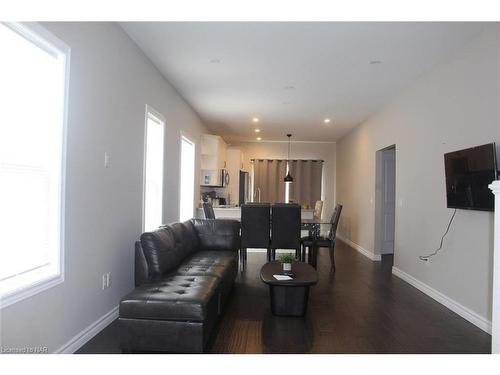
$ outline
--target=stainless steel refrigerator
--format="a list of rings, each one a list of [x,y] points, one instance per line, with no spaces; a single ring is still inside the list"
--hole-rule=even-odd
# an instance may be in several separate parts
[[[239,205],[241,205],[250,201],[250,181],[249,174],[248,172],[240,171],[239,180]]]

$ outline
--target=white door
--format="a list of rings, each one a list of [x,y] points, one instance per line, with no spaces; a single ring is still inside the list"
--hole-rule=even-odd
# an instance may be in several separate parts
[[[382,223],[381,254],[390,254],[394,253],[395,216],[395,149],[391,148],[383,151],[382,158],[382,208]]]

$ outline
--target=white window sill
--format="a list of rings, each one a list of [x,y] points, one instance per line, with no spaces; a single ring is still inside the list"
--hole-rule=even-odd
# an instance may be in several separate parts
[[[54,274],[54,271],[44,276],[39,276],[37,280],[19,287],[11,291],[3,293],[0,297],[0,310],[15,303],[33,296],[41,292],[49,289],[64,282],[64,276],[61,274]]]

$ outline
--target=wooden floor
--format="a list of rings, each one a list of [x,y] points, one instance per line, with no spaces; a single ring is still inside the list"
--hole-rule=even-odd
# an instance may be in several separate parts
[[[373,262],[338,240],[336,252],[337,260],[337,272],[333,275],[329,273],[329,261],[327,249],[321,249],[318,261],[319,283],[311,289],[308,311],[305,318],[291,318],[275,317],[270,313],[268,289],[259,278],[260,267],[265,263],[265,253],[249,253],[247,270],[238,277],[234,291],[210,345],[210,352],[215,353],[490,353],[491,337],[481,330],[408,284],[391,274],[392,257],[386,257],[380,262]],[[118,326],[116,320],[80,349],[77,353],[119,353],[118,340]]]

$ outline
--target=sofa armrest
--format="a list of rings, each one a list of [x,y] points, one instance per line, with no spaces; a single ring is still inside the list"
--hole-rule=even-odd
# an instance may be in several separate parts
[[[135,273],[134,271],[135,285],[136,287],[147,282],[149,279],[149,270],[146,258],[145,257],[140,241],[136,241],[135,246]]]
[[[197,234],[199,241],[199,250],[239,251],[241,242],[240,231],[240,222],[236,220],[222,219],[192,219],[191,221]]]

